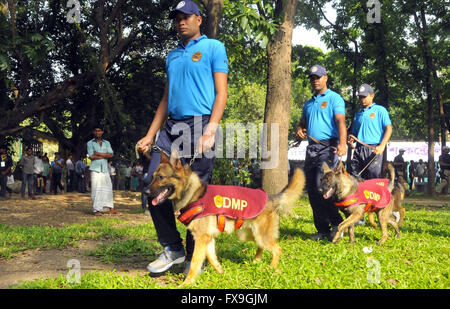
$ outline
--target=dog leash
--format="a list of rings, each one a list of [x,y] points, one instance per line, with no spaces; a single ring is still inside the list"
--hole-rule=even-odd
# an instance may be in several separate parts
[[[357,175],[358,176],[360,176],[371,164],[375,159],[377,156],[375,153],[374,156],[368,163]]]
[[[315,143],[320,144],[323,146],[331,148],[335,150],[337,150],[337,147],[329,145],[327,145],[324,143],[311,136],[308,135],[307,137],[314,141]],[[298,139],[289,145],[292,147],[296,147],[300,145],[302,141],[301,139]],[[348,175],[347,170],[346,172],[345,166],[343,162],[342,157],[339,156],[339,164],[342,165],[344,173],[347,175]]]
[[[356,137],[352,134],[351,134],[347,136],[353,139],[360,144],[369,148],[373,150],[377,149],[373,146],[367,144],[361,141]]]
[[[155,144],[151,146],[149,150],[152,149],[157,150],[163,153],[168,157],[170,157],[170,154],[166,151],[160,147]],[[191,166],[200,154],[196,151],[195,150],[194,156],[190,159],[189,166]],[[138,146],[139,146],[143,145],[139,142],[138,142],[135,147],[136,155],[137,159],[139,159],[139,155]],[[188,158],[192,156],[190,156],[180,156],[180,158]]]
[[[369,148],[370,149],[375,150],[376,148],[376,147],[369,145],[361,141],[355,136],[352,134],[351,134],[347,136],[353,139],[358,143]],[[374,154],[373,158],[369,161],[366,165],[357,175],[358,176],[360,176],[371,164],[375,159],[377,156],[377,154]]]
[[[194,155],[191,159],[189,165],[189,166],[193,166],[192,165],[197,157],[197,156],[201,154],[199,153],[196,151],[195,151]]]
[[[313,137],[308,135],[308,137],[316,143],[323,145],[323,146],[332,148],[336,150],[337,150],[337,147],[329,145],[327,145]],[[377,155],[375,154],[374,156],[366,165],[357,175],[358,176],[360,176],[371,164],[375,159]],[[350,135],[348,136],[354,138],[357,142],[365,146],[374,150],[376,148],[360,141],[353,135]],[[302,140],[298,139],[300,140],[296,140],[294,143],[290,144],[294,147],[295,147],[299,146],[302,141]],[[344,166],[343,163],[341,156],[340,158],[340,164],[342,164]],[[344,167],[344,169],[345,173],[347,173],[347,172]]]

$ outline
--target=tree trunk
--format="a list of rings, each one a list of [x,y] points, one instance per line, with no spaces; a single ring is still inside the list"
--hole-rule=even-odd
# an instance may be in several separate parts
[[[221,19],[224,2],[224,0],[202,0],[202,2],[205,7],[207,12],[206,25],[206,31],[205,33],[208,38],[216,38],[218,33],[218,29],[219,23]]]
[[[425,14],[424,5],[422,2],[420,9],[420,20],[416,13],[414,15],[415,20],[422,46],[422,51],[425,64],[425,88],[427,96],[428,132],[427,143],[428,141],[428,185],[427,189],[429,195],[434,196],[436,195],[435,188],[435,180],[434,157],[434,149],[435,137],[433,115],[434,114],[433,101],[432,68],[432,55],[428,40],[428,32]]]
[[[267,47],[268,63],[268,74],[266,103],[264,121],[267,125],[267,149],[268,153],[263,154],[262,171],[262,187],[267,193],[271,194],[280,192],[287,184],[288,180],[288,160],[287,156],[288,148],[288,136],[290,113],[291,91],[291,62],[292,40],[293,27],[295,14],[298,0],[278,0],[276,4],[276,16],[282,16],[282,22],[277,31],[270,40]],[[279,133],[273,144],[271,133],[273,124],[279,125]],[[264,158],[267,154],[271,154],[268,158]]]

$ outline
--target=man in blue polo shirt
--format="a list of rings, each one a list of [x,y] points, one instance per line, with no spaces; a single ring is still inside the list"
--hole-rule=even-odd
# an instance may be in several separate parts
[[[353,144],[356,140],[352,137],[357,137],[357,144],[350,165],[352,174],[366,179],[381,178],[382,164],[382,155],[389,140],[392,134],[392,124],[386,108],[373,102],[374,96],[374,92],[371,86],[367,84],[362,84],[359,88],[358,95],[362,108],[359,112],[355,114],[352,126],[352,135],[348,140],[349,144]]]
[[[318,190],[320,186],[323,173],[322,163],[326,162],[330,168],[334,168],[339,162],[339,156],[343,156],[347,153],[347,149],[346,145],[347,135],[345,123],[345,103],[341,96],[327,88],[327,81],[328,77],[325,68],[319,65],[313,65],[309,71],[309,80],[314,92],[313,97],[305,103],[300,123],[297,129],[297,137],[302,139],[308,137],[309,144],[306,150],[305,166],[306,186],[310,202],[313,212],[314,223],[317,230],[316,234],[312,236],[313,241],[327,238],[332,240],[337,230],[338,225],[342,222],[342,218],[337,208],[331,200],[325,200],[322,195]]]
[[[180,39],[178,47],[169,53],[166,63],[166,70],[167,76],[164,95],[158,107],[146,136],[139,141],[138,150],[145,152],[154,141],[157,132],[161,128],[159,136],[156,141],[156,145],[169,155],[173,146],[179,145],[178,151],[182,154],[182,164],[189,163],[194,153],[198,154],[192,164],[191,169],[196,172],[205,183],[211,183],[214,159],[214,151],[206,152],[210,150],[214,150],[215,134],[224,111],[227,98],[227,84],[228,64],[225,46],[220,42],[200,34],[200,27],[202,20],[197,4],[187,0],[179,2],[176,8],[168,16],[173,20]],[[150,211],[160,244],[164,247],[164,251],[159,258],[149,264],[146,269],[153,275],[163,274],[175,264],[179,264],[187,260],[187,270],[193,253],[194,245],[192,234],[188,231],[186,237],[186,255],[176,224],[172,205],[169,200],[156,206],[150,205]],[[148,177],[143,181],[148,184],[161,159],[160,150],[152,150],[148,171]],[[197,137],[196,130],[199,127],[203,129]]]

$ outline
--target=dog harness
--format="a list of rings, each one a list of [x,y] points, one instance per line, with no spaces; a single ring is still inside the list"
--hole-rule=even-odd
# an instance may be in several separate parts
[[[391,199],[391,194],[387,187],[389,182],[389,179],[370,179],[363,182],[358,183],[358,188],[357,192],[347,197],[343,200],[334,204],[337,206],[345,208],[360,204],[366,204],[364,212],[370,211],[369,212],[386,207],[390,203]]]
[[[183,224],[187,225],[194,219],[210,215],[217,215],[218,229],[223,232],[226,222],[225,217],[236,219],[235,228],[241,227],[244,219],[254,218],[262,212],[266,204],[268,197],[267,193],[261,189],[254,189],[236,186],[214,185],[208,185],[205,194],[198,200],[188,205],[180,210],[181,214],[178,216],[178,220]]]

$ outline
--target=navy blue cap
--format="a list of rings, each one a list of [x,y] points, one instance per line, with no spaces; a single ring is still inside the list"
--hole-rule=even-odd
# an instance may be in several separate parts
[[[367,84],[363,84],[359,87],[358,92],[358,96],[363,96],[365,97],[369,95],[369,94],[373,94],[374,92],[371,86]]]
[[[200,12],[198,6],[193,2],[189,0],[187,0],[179,2],[175,9],[170,12],[169,14],[169,18],[171,19],[175,18],[176,14],[180,12],[191,15],[191,14],[200,15]]]
[[[308,76],[315,75],[319,77],[324,76],[322,75],[327,75],[326,69],[322,66],[316,64],[311,67],[308,73]]]

